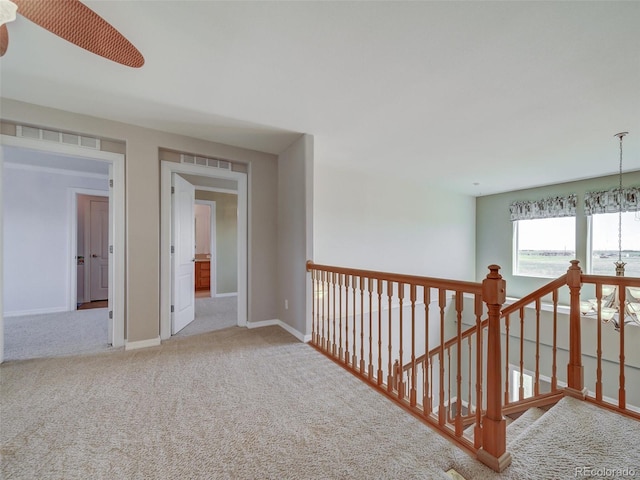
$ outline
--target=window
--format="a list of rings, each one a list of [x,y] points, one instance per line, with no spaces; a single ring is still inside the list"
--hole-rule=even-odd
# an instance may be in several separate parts
[[[575,259],[576,232],[575,217],[562,217],[560,218],[545,218],[521,220],[514,221],[514,274],[520,275],[555,278],[565,274],[570,265],[569,261]]]
[[[602,275],[615,275],[615,269],[614,262],[618,261],[619,246],[618,241],[618,229],[619,213],[602,213],[592,215],[590,223],[590,234],[591,242],[589,271],[593,274]],[[625,270],[625,276],[640,277],[640,214],[636,212],[622,212],[622,261],[626,263]]]

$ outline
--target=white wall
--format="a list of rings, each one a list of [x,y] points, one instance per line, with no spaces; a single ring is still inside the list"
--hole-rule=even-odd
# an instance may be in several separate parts
[[[70,257],[70,242],[77,240],[70,238],[70,215],[75,217],[76,213],[70,211],[70,187],[108,191],[108,179],[103,179],[12,168],[12,164],[5,163],[3,183],[4,245],[4,316],[61,311],[67,310],[70,284],[70,267],[75,268],[75,263]]]
[[[316,263],[461,280],[475,280],[475,199],[425,186],[420,179],[401,181],[391,177],[375,176],[363,171],[356,172],[317,161],[315,169],[314,200],[314,248]]]

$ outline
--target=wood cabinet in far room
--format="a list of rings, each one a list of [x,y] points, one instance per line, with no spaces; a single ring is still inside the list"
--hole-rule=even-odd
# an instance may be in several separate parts
[[[210,261],[195,261],[195,290],[210,290]]]

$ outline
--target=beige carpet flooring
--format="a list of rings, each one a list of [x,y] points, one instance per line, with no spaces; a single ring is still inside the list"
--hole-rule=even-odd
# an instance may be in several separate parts
[[[105,307],[67,312],[10,317],[4,319],[4,360],[16,360],[99,353],[113,349],[108,342],[108,311]],[[182,337],[223,329],[237,324],[237,297],[224,297],[212,298],[208,297],[195,299],[195,320],[175,335]]]
[[[514,464],[501,477],[493,473],[375,391],[307,345],[300,343],[277,326],[248,330],[235,327],[211,333],[172,339],[159,347],[86,356],[8,362],[0,366],[1,478],[16,479],[415,479],[447,478],[443,472],[453,467],[468,478],[531,479],[573,478],[576,465],[616,465],[640,468],[640,429],[637,422],[571,399],[564,406],[559,404],[527,428],[532,435],[513,446]],[[557,408],[556,418],[539,424]],[[559,421],[559,429],[549,426]]]

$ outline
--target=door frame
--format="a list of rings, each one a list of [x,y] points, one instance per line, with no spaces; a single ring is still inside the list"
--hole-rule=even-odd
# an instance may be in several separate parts
[[[214,262],[214,266],[217,265],[216,245],[216,202],[209,200],[200,200],[196,199],[194,204],[207,205],[210,207],[210,255]],[[210,268],[210,297],[215,297],[217,290],[217,268]],[[205,190],[201,187],[196,187],[196,192]]]
[[[2,134],[0,134],[0,145],[41,152],[52,153],[66,156],[84,159],[88,161],[100,161],[112,164],[113,186],[110,191],[113,201],[113,217],[110,227],[113,233],[113,242],[114,250],[112,260],[113,265],[110,269],[113,281],[113,301],[110,309],[113,317],[113,347],[119,347],[124,346],[125,318],[125,201],[125,155],[116,153],[90,149],[82,147]],[[4,359],[4,310],[0,308],[0,358]],[[68,265],[67,279],[72,290],[76,290],[71,280],[76,278],[75,271],[75,257],[71,255],[72,265]],[[3,249],[0,249],[0,268],[2,268]],[[75,245],[76,239],[69,238],[69,245]],[[3,288],[0,288],[0,304],[2,295]],[[0,159],[0,172],[4,162]],[[0,276],[0,287],[2,287],[3,280]],[[75,309],[75,298],[72,305]]]
[[[161,164],[161,207],[160,270],[161,274],[160,283],[160,336],[162,341],[171,338],[171,286],[172,281],[171,264],[171,178],[173,173],[184,174],[237,181],[238,209],[238,314],[237,326],[246,326],[247,322],[248,296],[248,247],[247,243],[248,233],[248,190],[247,173],[237,172],[197,165],[177,163],[163,160]],[[197,190],[199,185],[195,185]]]
[[[77,259],[77,240],[74,244],[73,239],[77,239],[78,230],[78,218],[77,214],[78,208],[78,196],[99,197],[108,199],[111,203],[110,192],[106,191],[90,189],[70,187],[71,200],[70,217],[71,259]],[[70,310],[77,302],[77,270],[72,269],[71,275],[72,279],[70,292],[69,305]],[[87,265],[87,252],[90,250],[88,240],[90,228],[88,224],[90,219],[90,213],[85,210],[84,221],[84,244],[83,248],[85,252],[85,268]],[[84,287],[84,302],[87,302],[87,294],[90,290],[90,279],[86,272],[90,272],[91,267],[85,270]]]

